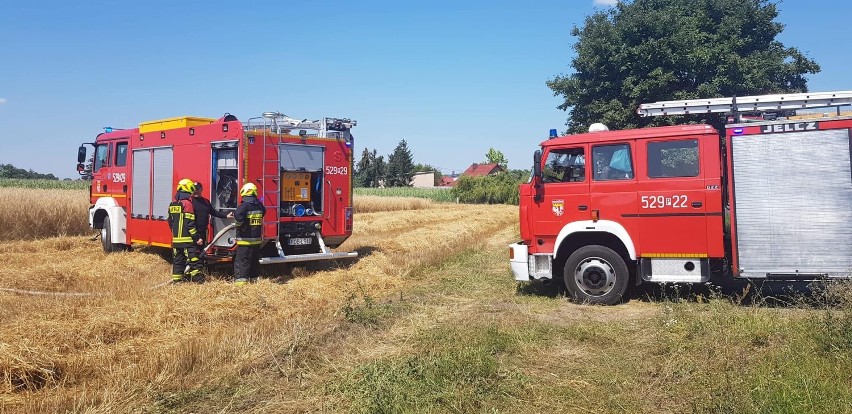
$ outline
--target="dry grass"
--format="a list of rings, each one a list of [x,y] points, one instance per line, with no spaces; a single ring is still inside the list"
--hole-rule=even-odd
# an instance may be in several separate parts
[[[365,195],[354,195],[354,205],[356,213],[367,213],[389,211],[412,210],[423,210],[437,206],[432,200],[423,198],[397,197],[392,197]]]
[[[89,205],[88,192],[84,190],[67,189],[69,190],[0,187],[0,229],[0,240],[20,240],[61,236],[73,236],[86,234],[90,232],[87,222],[87,217]]]
[[[84,297],[37,297],[0,293],[0,412],[129,412],[161,402],[173,391],[195,390],[235,376],[258,379],[270,367],[288,377],[307,346],[332,340],[344,322],[340,311],[351,292],[364,291],[381,298],[404,289],[406,276],[428,265],[435,264],[515,222],[516,208],[505,206],[473,206],[455,205],[448,209],[424,209],[413,211],[356,214],[354,235],[340,250],[359,248],[363,255],[356,263],[320,265],[321,270],[300,270],[284,285],[267,280],[241,289],[221,280],[202,285],[172,286],[150,289],[169,277],[169,264],[159,250],[143,248],[132,252],[104,255],[97,242],[80,236],[0,243],[0,287],[67,292],[97,292],[104,296]],[[52,218],[85,223],[85,202],[69,210],[74,196],[46,207]],[[68,225],[47,223],[47,227],[66,229]],[[26,193],[30,199],[42,197],[44,193]],[[269,267],[263,270],[270,275],[279,269]],[[224,411],[239,411],[238,405]],[[311,401],[300,402],[310,408]]]

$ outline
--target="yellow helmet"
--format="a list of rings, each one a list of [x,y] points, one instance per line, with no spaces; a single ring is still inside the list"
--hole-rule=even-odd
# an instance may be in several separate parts
[[[181,191],[189,193],[193,193],[195,190],[195,185],[193,181],[185,178],[180,180],[177,187],[177,191]]]
[[[258,190],[256,185],[252,183],[245,183],[247,184],[243,185],[240,191],[240,195],[244,197],[247,196],[257,196],[258,194]]]

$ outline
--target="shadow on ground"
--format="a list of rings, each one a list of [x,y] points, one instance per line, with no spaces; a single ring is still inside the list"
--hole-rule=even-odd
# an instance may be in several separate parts
[[[632,300],[650,303],[659,303],[668,301],[679,302],[683,301],[701,303],[713,298],[722,298],[741,305],[767,307],[821,307],[829,304],[824,295],[826,284],[821,282],[725,280],[720,282],[700,284],[671,284],[643,283],[637,286],[630,286],[625,296],[625,303]],[[515,293],[520,296],[536,296],[568,301],[563,286],[553,281],[518,282]]]

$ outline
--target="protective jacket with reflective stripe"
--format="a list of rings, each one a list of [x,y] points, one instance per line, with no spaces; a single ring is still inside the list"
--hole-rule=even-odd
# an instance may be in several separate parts
[[[260,245],[263,241],[262,236],[263,218],[266,212],[265,206],[254,196],[245,196],[242,203],[238,207],[234,215],[237,226],[236,231],[236,235],[237,245],[248,245],[246,246]]]
[[[193,245],[199,238],[196,227],[194,211],[189,193],[178,191],[174,200],[169,206],[168,224],[172,232],[172,243],[173,247],[187,247]]]

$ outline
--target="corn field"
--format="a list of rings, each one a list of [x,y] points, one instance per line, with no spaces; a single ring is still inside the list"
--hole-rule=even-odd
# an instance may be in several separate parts
[[[354,188],[354,195],[361,195],[395,197],[410,197],[430,199],[437,202],[457,202],[456,197],[451,188],[440,188],[442,187],[428,188],[400,187],[380,188],[362,188]]]
[[[36,179],[26,179],[0,178],[0,188],[20,188],[43,189],[53,189],[86,190],[89,188],[90,182],[81,180],[58,180]]]

